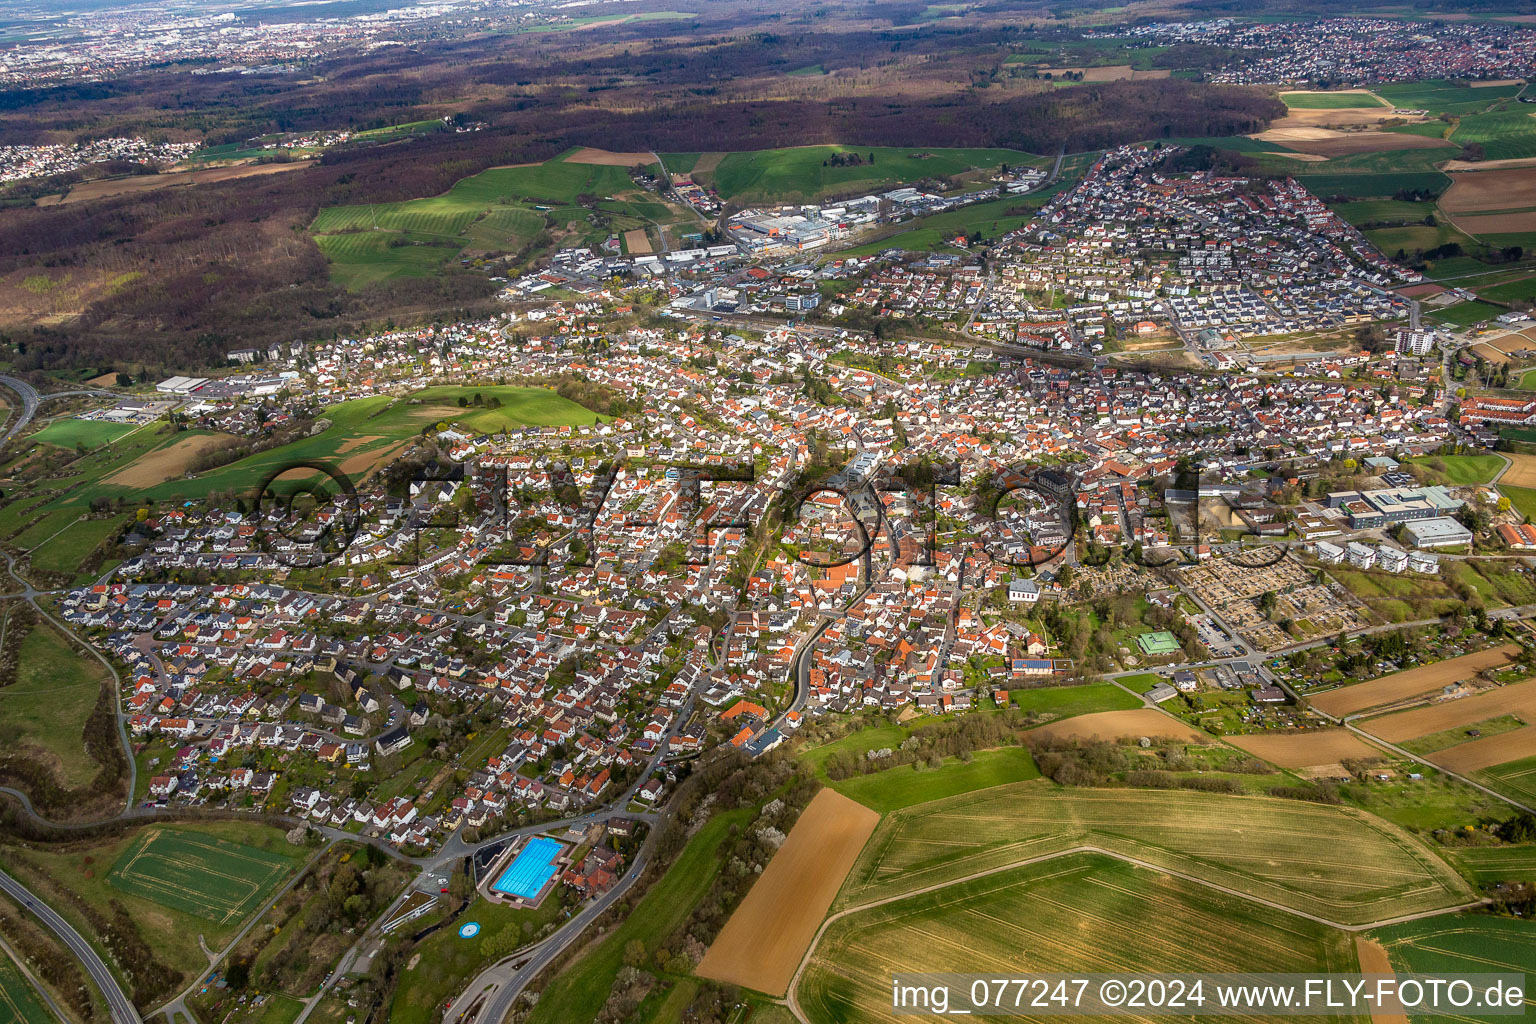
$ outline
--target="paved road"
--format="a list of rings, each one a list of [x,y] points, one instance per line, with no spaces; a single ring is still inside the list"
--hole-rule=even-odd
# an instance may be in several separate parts
[[[88,942],[66,921],[10,875],[0,870],[0,889],[15,899],[61,939],[69,950],[82,964],[107,1001],[112,1019],[117,1024],[143,1024],[132,1002],[122,990],[116,979]]]
[[[13,417],[0,441],[1,447],[26,428],[35,415],[38,405],[43,401],[59,398],[81,396],[115,396],[115,392],[98,389],[78,389],[42,394],[25,381],[14,377],[0,375],[0,383],[16,392],[22,398],[22,407],[20,413]]]

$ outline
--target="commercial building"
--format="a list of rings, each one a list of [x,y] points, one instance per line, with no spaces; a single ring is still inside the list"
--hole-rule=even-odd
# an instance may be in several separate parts
[[[1471,544],[1473,539],[1472,532],[1455,519],[1448,517],[1440,517],[1409,522],[1405,527],[1410,542],[1421,548],[1437,548]]]

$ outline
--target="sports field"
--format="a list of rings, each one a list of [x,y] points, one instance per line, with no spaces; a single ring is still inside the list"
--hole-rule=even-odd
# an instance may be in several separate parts
[[[996,171],[1001,164],[1041,166],[1046,159],[1031,153],[1002,149],[895,148],[838,146],[809,146],[725,154],[711,170],[704,169],[702,159],[691,165],[695,181],[713,186],[722,198],[809,199],[829,193],[915,182],[924,178],[953,176],[976,170]],[[674,170],[687,164],[688,154],[661,154],[665,165]],[[842,166],[823,165],[839,154],[845,160],[856,154],[861,162]]]
[[[39,995],[8,956],[0,954],[0,1024],[39,1024],[56,1021],[56,1017],[48,1011]]]
[[[1365,90],[1350,90],[1348,91],[1300,91],[1280,93],[1280,98],[1287,108],[1298,109],[1343,109],[1372,108],[1388,106],[1382,100]]]
[[[831,790],[821,789],[797,819],[785,842],[722,929],[696,970],[701,976],[778,996],[783,995],[810,942],[860,850],[879,822],[880,815]]]
[[[285,859],[260,849],[193,832],[169,828],[149,828],[131,845],[111,868],[109,883],[118,890],[224,925],[251,914],[282,880],[292,866]]]
[[[854,867],[835,906],[842,908],[892,896],[1081,845],[1091,845],[1172,869],[1189,871],[1233,890],[1345,924],[1363,923],[1455,904],[1468,899],[1468,889],[1459,876],[1408,833],[1356,809],[1263,797],[1231,796],[1191,792],[1067,789],[1039,781],[1009,785],[908,808],[887,815]]]
[[[1135,972],[1310,971],[1354,972],[1358,961],[1348,937],[1335,929],[1174,877],[1096,854],[1080,854],[1004,871],[853,912],[831,923],[818,943],[795,992],[805,1016],[819,1024],[910,1019],[891,1015],[891,977],[894,972],[1022,972],[1123,971]]]
[[[1316,708],[1332,716],[1346,716],[1371,708],[1428,693],[1447,684],[1473,676],[1485,668],[1510,664],[1521,648],[1513,643],[1498,647],[1418,667],[1370,681],[1336,689],[1310,698],[1310,703]]]
[[[79,445],[87,449],[92,449],[115,440],[135,429],[131,425],[76,419],[58,419],[32,436],[32,440],[71,449]]]

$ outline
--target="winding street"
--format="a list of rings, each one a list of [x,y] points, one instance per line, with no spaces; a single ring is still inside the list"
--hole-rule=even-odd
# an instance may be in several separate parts
[[[0,383],[14,391],[22,399],[22,407],[18,415],[14,416],[7,426],[4,434],[0,438],[0,446],[6,444],[26,428],[34,417],[40,402],[58,398],[86,396],[115,396],[117,392],[101,389],[77,389],[41,394],[27,382],[12,376],[0,375]]]
[[[141,1019],[132,1002],[122,990],[112,973],[90,945],[67,921],[35,896],[19,882],[4,871],[0,871],[0,888],[57,935],[84,967],[107,1001],[114,1024],[142,1024]]]

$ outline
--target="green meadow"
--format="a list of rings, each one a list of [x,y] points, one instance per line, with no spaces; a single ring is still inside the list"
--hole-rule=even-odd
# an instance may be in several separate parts
[[[928,177],[947,177],[977,170],[994,171],[1002,164],[1044,166],[1047,158],[1025,152],[1003,149],[973,149],[810,146],[726,154],[712,171],[695,173],[695,180],[712,185],[724,200],[733,197],[767,199],[811,199],[836,192],[912,183]],[[696,167],[699,154],[661,154],[665,165],[675,173],[686,173]],[[836,154],[857,154],[863,161],[855,166],[822,166]]]
[[[1380,107],[1387,105],[1378,98],[1368,93],[1354,92],[1281,92],[1280,100],[1290,109],[1346,109]]]
[[[330,262],[333,276],[354,290],[401,277],[425,277],[442,271],[451,261],[489,253],[519,252],[548,228],[559,226],[576,235],[572,243],[597,244],[610,234],[672,219],[671,210],[661,203],[641,199],[631,202],[621,196],[639,191],[622,167],[567,163],[562,156],[538,165],[491,168],[457,182],[442,195],[397,202],[327,207],[319,211],[309,230]],[[580,204],[589,197],[594,201],[601,224],[592,223],[593,211]]]

